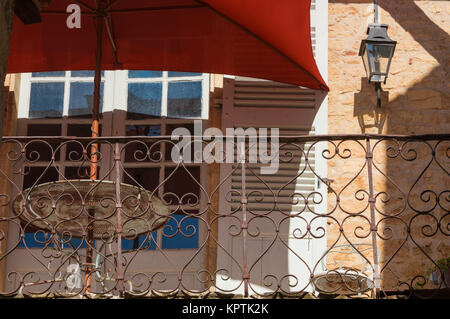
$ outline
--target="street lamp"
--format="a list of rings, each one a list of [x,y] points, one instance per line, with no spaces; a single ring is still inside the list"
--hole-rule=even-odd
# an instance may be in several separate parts
[[[367,31],[368,37],[361,42],[359,54],[362,58],[366,73],[369,83],[374,83],[376,92],[377,90],[378,107],[381,107],[381,83],[385,84],[388,76],[390,66],[397,42],[389,38],[387,34],[388,25],[384,24],[369,24]]]

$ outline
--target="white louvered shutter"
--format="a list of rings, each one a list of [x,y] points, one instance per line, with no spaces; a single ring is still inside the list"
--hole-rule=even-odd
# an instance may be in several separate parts
[[[270,211],[274,206],[274,200],[277,200],[276,209],[285,213],[294,214],[299,213],[305,207],[303,197],[299,196],[291,197],[295,194],[300,194],[307,198],[315,191],[316,178],[313,172],[315,164],[315,159],[314,148],[310,142],[306,143],[294,143],[295,145],[285,144],[280,151],[280,162],[277,174],[265,175],[260,173],[260,168],[268,165],[259,163],[248,163],[246,171],[246,191],[248,194],[257,193],[264,196],[260,201],[254,196],[249,198],[248,205],[248,210],[260,214]],[[240,192],[242,185],[242,170],[239,164],[232,164],[232,185],[231,189]],[[284,128],[279,131],[280,136],[314,135],[314,131],[305,130],[293,128],[292,129]],[[239,208],[240,199],[236,192],[232,197],[234,203],[230,206],[233,211]],[[246,145],[246,149],[250,148],[247,140]],[[310,203],[308,210],[314,206]],[[305,160],[305,156],[308,156],[308,161]],[[298,148],[302,148],[303,152]]]
[[[317,178],[313,172],[316,168],[315,148],[310,148],[308,162],[311,168],[305,167],[306,163],[303,153],[291,146],[282,148],[278,173],[271,175],[260,175],[261,164],[247,164],[246,175],[246,192],[248,196],[247,213],[250,234],[254,234],[259,229],[258,237],[247,236],[247,261],[250,274],[250,294],[257,292],[259,294],[276,290],[276,281],[272,287],[265,286],[270,282],[270,275],[274,275],[279,279],[288,274],[295,276],[298,282],[291,277],[280,283],[285,291],[298,292],[308,284],[310,272],[306,265],[313,266],[324,248],[324,241],[312,239],[309,235],[299,239],[307,225],[298,218],[289,218],[280,223],[286,215],[295,215],[302,211],[301,216],[310,221],[312,214],[305,206],[304,198],[308,198],[309,208],[314,211],[312,193],[318,190]],[[224,83],[223,116],[222,129],[229,128],[279,128],[280,135],[314,135],[315,131],[313,124],[323,97],[321,92],[286,84],[270,81],[237,76],[233,79],[227,78]],[[242,274],[239,266],[243,266],[242,236],[229,236],[240,227],[234,218],[225,218],[219,222],[219,243],[223,248],[218,248],[218,268],[229,269],[228,278],[221,276],[216,276],[218,288],[233,290],[239,287],[238,292],[243,293]],[[242,169],[236,164],[223,164],[221,170],[221,179],[228,177],[221,190],[220,209],[221,213],[229,213],[237,209],[236,216],[242,219],[242,214],[239,210],[241,199],[239,195],[242,189]],[[315,54],[317,49],[316,33],[316,0],[311,2],[311,31],[313,50]],[[285,151],[291,151],[294,158],[288,163],[282,161],[289,158]],[[312,143],[300,144],[306,154]],[[253,218],[269,211],[270,218]],[[274,223],[280,226],[277,236]],[[259,177],[254,176],[250,169],[254,171]],[[292,249],[287,249],[282,240]],[[275,208],[274,197],[278,197]],[[312,291],[309,286],[306,291]]]

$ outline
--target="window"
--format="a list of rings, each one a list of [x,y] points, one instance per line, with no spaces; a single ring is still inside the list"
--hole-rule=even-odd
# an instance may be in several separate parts
[[[102,75],[101,90],[101,112],[111,112],[115,110],[122,110],[128,112],[128,119],[159,118],[208,119],[209,79],[209,74],[166,71],[103,71]],[[20,104],[18,117],[25,119],[45,119],[66,117],[91,119],[93,100],[94,78],[94,71],[63,71],[59,72],[46,72],[22,73]]]
[[[177,127],[185,127],[193,131],[193,119],[208,119],[209,79],[208,74],[168,71],[102,71],[100,136],[148,136],[169,135]],[[69,136],[86,137],[91,136],[91,120],[93,104],[94,71],[59,71],[49,72],[23,73],[21,80],[21,93],[19,103],[19,135],[38,136]],[[124,170],[122,178],[124,183],[141,186],[148,190],[153,190],[163,184],[158,190],[159,197],[168,191],[181,197],[186,192],[200,197],[200,183],[203,170],[200,164],[191,164],[188,168],[189,173],[181,171],[174,172],[175,165],[170,159],[170,145],[156,145],[153,150],[162,151],[163,160],[155,162],[147,158],[142,161],[136,158],[136,151],[142,150],[142,144],[135,143],[129,146],[124,153],[123,164]],[[31,160],[25,169],[29,172],[23,179],[23,189],[46,182],[67,179],[89,179],[89,165],[80,168],[81,146],[72,143],[60,148],[55,157],[54,167],[45,168],[52,157],[49,147],[44,144],[35,143],[28,147],[26,157]],[[153,251],[157,245],[163,249],[184,249],[197,248],[199,239],[198,221],[195,217],[201,206],[192,207],[186,202],[179,205],[171,205],[173,215],[165,228],[132,240],[123,239],[122,249],[145,248]],[[25,240],[19,247],[42,248],[47,234],[40,232],[35,235],[35,229],[27,229]],[[98,175],[101,179],[109,170],[103,162],[98,169]],[[70,241],[75,247],[87,245],[74,238]],[[165,196],[166,201],[175,201],[175,197]],[[178,225],[182,233],[176,233]],[[166,182],[162,183],[170,174],[171,176]]]
[[[197,184],[201,182],[201,164],[190,164],[185,170],[179,169],[175,170],[176,164],[170,160],[170,148],[168,144],[147,144],[153,153],[160,154],[158,158],[144,157],[146,146],[140,144],[130,144],[125,151],[124,172],[123,181],[128,184],[139,186],[152,191],[157,189],[157,193],[160,197],[165,194],[164,199],[172,209],[171,219],[164,228],[154,233],[151,240],[156,242],[163,249],[198,248],[199,230],[198,219],[193,217],[199,212],[200,206],[192,207],[192,201],[200,197],[200,188]],[[128,136],[145,136],[170,135],[176,127],[186,127],[193,135],[193,124],[185,120],[172,120],[164,119],[156,124],[156,120],[143,120],[149,124],[143,124],[141,119],[138,124],[134,124],[135,120],[127,119],[123,128]],[[147,235],[143,235],[137,240],[124,242],[124,247],[141,247]],[[148,249],[155,249],[155,244],[144,246]]]
[[[29,94],[29,107],[22,107],[18,117],[33,119],[40,118],[60,118],[64,116],[77,117],[85,117],[90,118],[92,113],[94,81],[94,71],[63,71],[61,72],[39,72],[23,75],[28,81],[25,82],[26,89],[23,94]],[[105,75],[102,71],[101,96],[103,97]],[[100,108],[102,108],[103,100],[101,97],[101,103]]]
[[[199,73],[178,72],[134,71],[128,71],[126,80],[127,84],[127,103],[128,119],[156,118],[163,116],[170,118],[207,118],[208,107],[202,107],[208,98],[208,92],[205,87],[207,83],[207,76]]]

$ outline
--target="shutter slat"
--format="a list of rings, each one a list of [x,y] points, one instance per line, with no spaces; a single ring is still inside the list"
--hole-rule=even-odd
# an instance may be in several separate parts
[[[308,142],[297,146],[287,144],[281,149],[278,173],[271,175],[261,175],[260,168],[269,164],[251,163],[246,164],[246,195],[249,196],[247,206],[249,211],[262,214],[266,213],[274,209],[275,205],[275,196],[277,201],[276,210],[280,210],[285,213],[294,213],[304,211],[306,206],[305,201],[299,194],[308,199],[310,208],[313,209],[313,205],[311,195],[315,190],[315,185],[316,177],[310,168],[314,169],[315,161],[314,147]],[[233,173],[231,179],[231,190],[239,193],[242,188],[242,167],[238,164],[232,164]],[[292,128],[282,128],[279,132],[280,136],[287,135],[308,135],[315,130],[309,132],[304,130]],[[240,196],[236,193],[231,193],[231,206],[234,211],[240,207]],[[308,151],[308,162],[309,166],[306,165],[305,155]],[[293,156],[287,156],[284,152],[290,152]],[[246,141],[246,146],[248,149],[248,141]],[[262,199],[260,193],[264,196]],[[299,146],[302,150],[298,149]]]
[[[316,98],[312,95],[302,94],[301,93],[297,94],[291,94],[270,92],[258,93],[251,92],[249,93],[239,93],[237,90],[235,94],[235,99],[242,100],[259,100],[263,99],[268,100],[291,100],[310,101],[314,101],[315,99]]]
[[[266,107],[297,108],[314,108],[315,104],[314,100],[312,101],[291,101],[277,100],[273,101],[267,100],[239,100],[235,99],[235,107]]]

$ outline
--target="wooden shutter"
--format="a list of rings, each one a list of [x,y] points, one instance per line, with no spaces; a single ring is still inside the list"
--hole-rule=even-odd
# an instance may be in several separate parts
[[[279,128],[279,135],[315,135],[313,124],[323,97],[323,93],[305,88],[264,80],[237,76],[233,78],[225,78],[224,85],[222,127],[223,132],[227,128]],[[296,286],[292,277],[282,281],[281,286],[285,291],[298,292],[308,285],[310,272],[305,263],[312,268],[324,247],[323,240],[316,240],[307,235],[301,239],[295,238],[293,232],[296,228],[304,230],[306,225],[297,218],[290,218],[281,223],[278,234],[272,222],[267,219],[254,218],[249,224],[249,232],[254,233],[259,228],[258,237],[247,236],[247,262],[250,273],[250,294],[255,293],[259,294],[275,290],[277,286],[265,287],[269,275],[274,275],[279,279],[288,274],[296,276],[298,281]],[[312,143],[305,143],[302,147],[306,153],[309,149],[308,160],[310,167],[306,167],[305,153],[291,145],[282,148],[278,173],[271,175],[261,175],[259,168],[265,165],[259,163],[247,164],[246,173],[246,194],[255,194],[248,197],[247,219],[269,212],[276,225],[287,216],[302,212],[302,218],[310,219],[315,206],[311,203],[312,199],[311,194],[317,190],[317,179],[313,171],[316,167],[315,150],[310,147]],[[228,270],[229,280],[224,280],[220,275],[216,277],[218,288],[243,291],[241,266],[243,261],[243,237],[229,235],[235,230],[241,228],[236,218],[223,218],[219,223],[218,269],[222,268]],[[221,168],[221,179],[228,178],[222,186],[220,194],[220,213],[230,213],[237,210],[233,215],[241,219],[240,205],[242,186],[242,171],[239,164],[223,164]],[[311,2],[311,35],[314,54],[316,51],[316,0]],[[291,151],[293,155],[291,162],[286,162],[290,157],[285,151]],[[274,208],[274,195],[278,205]],[[308,198],[308,208],[303,198]],[[255,196],[258,192],[264,196]],[[282,241],[289,245],[289,250]],[[295,287],[288,287],[290,282]],[[254,176],[251,170],[259,176]],[[311,291],[310,285],[306,290]]]
[[[304,108],[315,109],[315,91],[308,89],[302,89],[295,86],[269,81],[254,81],[241,77],[237,77],[235,82],[234,101],[234,107],[239,108],[245,107],[270,108]]]
[[[313,172],[315,163],[314,147],[311,148],[311,143],[300,144],[295,143],[304,149],[302,150],[297,147],[292,145],[284,145],[280,151],[280,160],[278,173],[270,175],[261,175],[260,168],[267,165],[259,163],[249,163],[246,172],[246,190],[247,194],[261,194],[265,196],[260,201],[258,196],[250,196],[248,203],[248,208],[251,212],[262,214],[273,209],[275,197],[277,201],[276,209],[286,213],[294,214],[302,211],[305,206],[304,199],[300,194],[307,198],[315,189],[316,179]],[[238,164],[232,164],[232,184],[231,189],[240,192],[242,185],[242,170]],[[313,130],[311,131],[293,128],[284,128],[279,131],[280,135],[307,135],[314,134]],[[238,209],[240,204],[240,198],[236,193],[232,197],[233,203],[231,207],[232,210]],[[304,157],[308,151],[308,165]],[[313,208],[310,203],[307,208]],[[246,150],[249,146],[247,141]]]
[[[260,168],[267,164],[249,163],[246,169],[246,195],[254,194],[248,197],[248,218],[270,212],[270,220],[266,218],[254,218],[249,224],[249,231],[253,233],[258,229],[260,233],[256,237],[248,236],[247,245],[248,254],[247,258],[251,279],[250,293],[266,293],[272,291],[277,287],[264,287],[268,275],[274,275],[279,279],[288,274],[297,276],[297,286],[292,276],[280,283],[286,291],[297,292],[307,286],[310,273],[307,266],[311,267],[317,243],[309,235],[301,239],[296,238],[300,233],[293,233],[296,228],[306,231],[306,224],[301,222],[300,218],[285,218],[300,213],[306,220],[310,220],[314,207],[311,195],[316,189],[317,179],[313,172],[315,165],[315,152],[310,143],[299,144],[303,151],[291,145],[282,148],[278,173],[270,175],[261,175]],[[223,128],[279,128],[279,135],[311,135],[315,133],[312,123],[318,107],[316,91],[269,81],[260,81],[246,78],[226,79],[224,90],[224,115]],[[219,223],[219,243],[227,250],[218,249],[218,267],[230,270],[231,274],[229,281],[217,277],[217,285],[226,289],[235,289],[242,278],[241,270],[234,260],[242,262],[242,250],[243,240],[242,236],[230,236],[230,227],[236,227],[236,220],[224,219]],[[221,194],[220,210],[224,213],[237,210],[236,216],[243,216],[239,210],[242,190],[242,171],[239,164],[222,165],[221,178],[231,175],[224,185]],[[309,166],[306,165],[305,156],[309,149],[308,160]],[[274,224],[279,224],[279,231],[277,235]],[[304,198],[308,198],[309,205],[306,207]],[[286,151],[292,152],[292,159]]]

